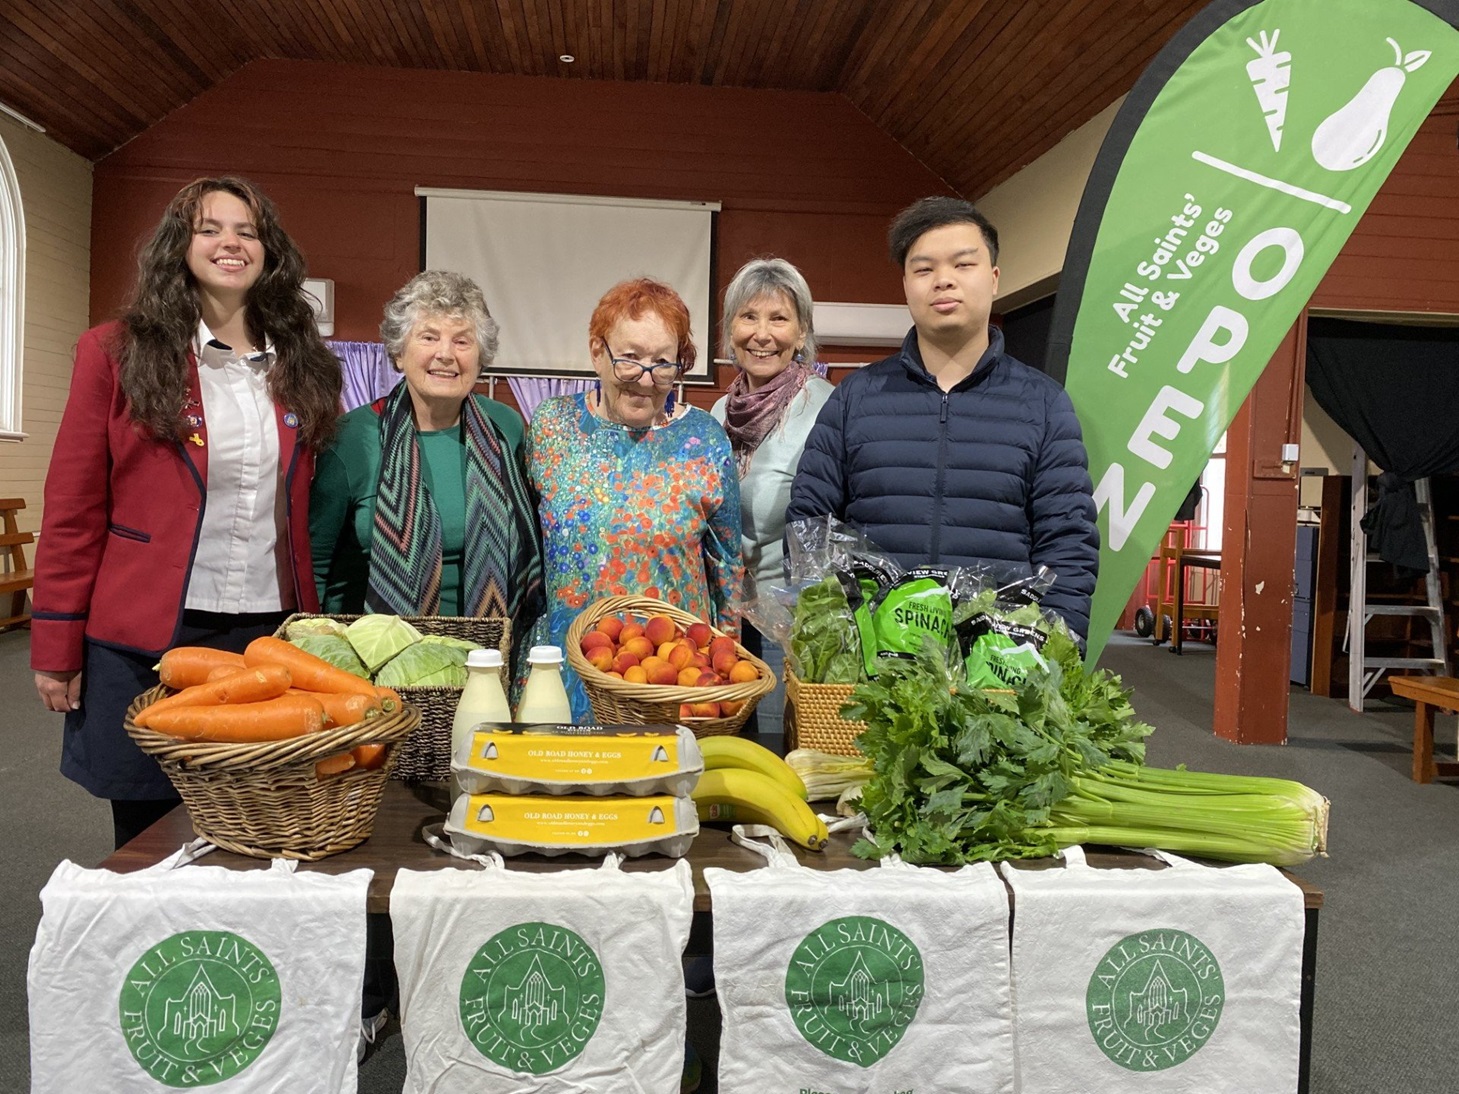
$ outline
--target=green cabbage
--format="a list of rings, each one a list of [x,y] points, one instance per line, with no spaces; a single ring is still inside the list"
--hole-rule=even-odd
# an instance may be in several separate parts
[[[446,635],[427,634],[420,638],[422,642],[428,644],[437,644],[462,651],[464,664],[464,655],[470,651],[485,648],[478,643]]]
[[[402,650],[382,667],[375,676],[375,684],[384,687],[448,687],[461,688],[465,686],[464,652],[443,644],[419,642]]]
[[[289,637],[289,641],[297,647],[328,662],[329,664],[360,677],[368,679],[369,673],[349,642],[341,637],[319,634],[303,634]]]
[[[348,626],[346,636],[360,659],[371,673],[379,672],[380,668],[404,650],[420,642],[424,636],[415,628],[396,615],[373,614],[363,616]],[[384,686],[398,686],[393,683]]]
[[[302,636],[326,635],[344,638],[346,634],[345,626],[336,620],[328,617],[315,617],[295,620],[287,625],[285,637],[290,641]]]

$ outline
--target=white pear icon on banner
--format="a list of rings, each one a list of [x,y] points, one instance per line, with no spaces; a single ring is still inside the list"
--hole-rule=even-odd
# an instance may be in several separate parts
[[[1369,161],[1381,148],[1386,138],[1390,114],[1406,81],[1406,73],[1415,71],[1431,56],[1430,50],[1415,51],[1405,56],[1395,39],[1387,38],[1395,50],[1396,64],[1381,69],[1373,74],[1352,100],[1324,120],[1315,131],[1311,143],[1313,157],[1320,166],[1332,171],[1354,170]]]

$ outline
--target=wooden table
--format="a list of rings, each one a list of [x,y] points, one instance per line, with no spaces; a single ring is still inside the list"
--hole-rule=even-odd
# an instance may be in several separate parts
[[[1430,783],[1437,777],[1459,777],[1459,762],[1434,759],[1434,722],[1436,711],[1459,712],[1459,679],[1443,676],[1388,676],[1388,683],[1394,693],[1415,701],[1415,715],[1412,770],[1413,781],[1420,783]]]
[[[1163,548],[1161,554],[1161,593],[1163,597],[1168,572],[1167,567],[1174,565],[1174,596],[1170,642],[1170,651],[1178,655],[1182,653],[1183,629],[1187,613],[1191,613],[1191,618],[1215,620],[1219,618],[1219,608],[1214,605],[1193,605],[1188,608],[1185,603],[1185,589],[1188,569],[1195,568],[1221,570],[1221,551],[1193,550],[1177,545]],[[1157,639],[1159,634],[1159,622],[1157,618],[1156,629]]]
[[[374,870],[366,905],[369,914],[388,917],[390,895],[397,869],[480,869],[476,865],[433,850],[420,838],[421,827],[443,821],[447,792],[431,785],[409,786],[393,781],[387,785],[371,839],[351,851],[315,862],[300,862],[298,870],[336,874],[362,868]],[[765,860],[732,842],[728,828],[705,827],[695,839],[687,857],[693,869],[695,923],[689,946],[690,952],[709,952],[712,940],[711,899],[702,871],[711,866],[741,872],[759,868]],[[180,806],[103,862],[101,867],[124,873],[154,865],[194,837],[190,815]],[[1299,1094],[1308,1091],[1318,914],[1323,902],[1323,891],[1289,874],[1285,875],[1304,892],[1305,919],[1300,1012],[1301,1042]],[[877,864],[850,855],[853,836],[837,832],[822,853],[793,848],[801,864],[816,870],[875,869]],[[528,855],[507,859],[508,869],[537,873],[594,866],[601,860],[573,854],[556,858]],[[1088,852],[1088,863],[1101,868],[1164,869],[1158,860],[1132,852]],[[199,860],[200,864],[239,869],[267,869],[268,861],[216,850]],[[649,872],[669,869],[675,861],[657,855],[624,861],[625,872]],[[1016,862],[1019,868],[1044,869],[1058,865],[1057,859]]]

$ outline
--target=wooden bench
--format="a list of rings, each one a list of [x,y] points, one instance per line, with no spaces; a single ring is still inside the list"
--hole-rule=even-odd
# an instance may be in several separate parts
[[[1459,679],[1443,676],[1390,676],[1387,681],[1394,694],[1411,699],[1415,702],[1415,714],[1412,779],[1420,783],[1430,783],[1437,777],[1459,777],[1459,762],[1434,759],[1434,722],[1436,711],[1459,712]]]
[[[25,548],[35,543],[34,533],[18,531],[16,513],[25,507],[25,500],[16,498],[0,499],[0,565],[0,612],[6,612],[4,597],[9,596],[8,614],[0,615],[0,631],[27,624],[31,617],[27,607],[27,599],[34,582],[34,570],[27,563]]]

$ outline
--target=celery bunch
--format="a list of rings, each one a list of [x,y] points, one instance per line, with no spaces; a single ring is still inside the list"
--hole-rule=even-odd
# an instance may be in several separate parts
[[[913,659],[890,663],[876,679],[857,685],[842,715],[868,723],[857,743],[875,768],[860,797],[871,828],[852,850],[863,857],[880,857],[894,851],[913,864],[945,864],[1046,856],[1065,846],[1084,843],[1157,848],[1216,860],[1295,865],[1325,851],[1328,804],[1315,790],[1284,780],[1143,767],[1144,739],[1152,730],[1135,717],[1128,691],[1109,672],[1085,669],[1071,640],[1056,629],[1043,651],[1049,665],[999,691],[970,687],[961,671],[936,644],[925,644]]]
[[[1149,847],[1229,862],[1263,862],[1278,866],[1295,866],[1325,852],[1329,803],[1320,793],[1292,780],[1144,767],[1117,761],[1076,780],[1074,792],[1051,811],[1048,832],[1059,846],[1088,843]]]

